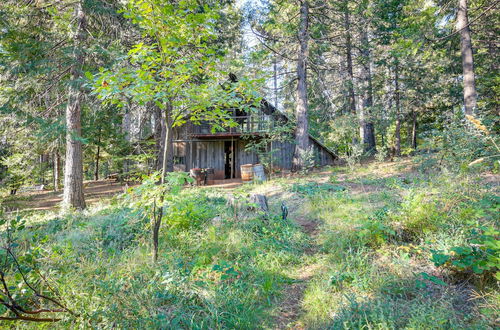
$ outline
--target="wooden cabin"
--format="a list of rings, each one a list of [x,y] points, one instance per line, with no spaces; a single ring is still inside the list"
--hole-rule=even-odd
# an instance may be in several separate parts
[[[278,112],[276,108],[266,101],[262,99],[260,108],[250,114],[246,113],[240,109],[231,109],[233,122],[239,123],[237,127],[228,127],[222,131],[213,132],[211,122],[201,122],[198,126],[190,122],[174,129],[174,166],[176,171],[188,171],[194,168],[214,168],[216,180],[241,178],[240,166],[246,164],[254,164],[259,163],[258,153],[246,151],[246,147],[249,142],[249,137],[258,139],[278,125],[285,123],[289,119],[283,114]],[[268,150],[273,150],[273,169],[290,170],[296,145],[292,142],[275,142],[269,142]],[[314,151],[316,166],[331,165],[336,157],[331,151],[310,135],[310,143]]]

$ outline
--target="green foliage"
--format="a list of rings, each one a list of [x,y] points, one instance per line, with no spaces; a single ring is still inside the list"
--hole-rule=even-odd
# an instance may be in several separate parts
[[[420,272],[421,279],[416,279],[416,284],[417,288],[426,288],[427,286],[427,281],[431,283],[436,284],[441,286],[445,286],[447,285],[444,281],[437,277],[433,275],[428,274],[424,272],[422,272],[421,274]]]
[[[125,202],[129,207],[142,213],[145,217],[149,219],[151,224],[153,255],[153,261],[157,261],[158,257],[159,237],[161,224],[164,218],[172,207],[173,210],[172,217],[178,226],[185,221],[182,217],[182,211],[179,211],[179,207],[173,207],[178,200],[177,198],[183,186],[189,182],[193,182],[193,179],[187,173],[181,172],[172,172],[163,174],[159,172],[155,172],[150,176],[145,176],[144,180],[140,186],[132,189],[130,193],[124,196]],[[176,211],[181,214],[181,220],[176,219]],[[188,220],[186,225],[191,225]]]
[[[413,193],[410,192],[405,198],[398,213],[393,215],[393,219],[398,222],[401,228],[410,239],[424,236],[426,234],[438,230],[443,222],[445,217],[439,210],[436,202],[428,194],[423,192]]]
[[[347,115],[339,116],[330,126],[325,137],[331,147],[335,147],[337,155],[348,164],[349,168],[353,169],[360,161],[364,153],[364,145],[358,142],[359,120],[351,114]]]
[[[149,176],[144,176],[141,185],[131,188],[128,193],[122,197],[125,204],[133,209],[141,212],[146,216],[151,216],[154,209],[161,208],[175,202],[177,197],[181,191],[182,187],[187,183],[193,182],[193,180],[187,173],[181,172],[171,172],[166,174],[164,183],[160,185],[161,176],[161,172],[155,172]],[[159,201],[163,199],[163,203]]]
[[[314,148],[310,145],[309,148],[303,152],[300,156],[300,162],[302,165],[301,170],[301,174],[307,174],[314,167],[315,163],[315,157]]]
[[[348,301],[344,306],[331,324],[331,328],[355,328],[359,329],[364,328],[382,329],[401,328],[417,329],[428,328],[461,328],[461,314],[451,309],[449,305],[443,305],[443,303],[434,301],[430,298],[422,297],[413,301],[408,303],[399,298],[388,298],[378,297],[372,300],[367,300],[357,301],[355,297],[350,296]],[[410,312],[400,309],[402,302],[409,308]]]
[[[497,145],[498,143],[498,137],[491,133],[489,129],[476,118],[470,116],[467,118],[454,118],[446,123],[445,130],[432,132],[423,147],[431,148],[438,151],[436,155],[431,155],[432,158],[423,160],[423,165],[430,169],[441,167],[454,172],[467,172],[479,168],[483,171],[494,168],[498,161],[500,150]],[[420,157],[427,158],[430,156],[424,154]]]
[[[100,205],[85,212],[63,215],[37,213],[26,217],[28,223],[16,233],[19,245],[15,248],[20,257],[26,252],[33,254],[36,269],[49,277],[71,309],[79,310],[80,318],[64,318],[57,326],[153,328],[190,328],[203,327],[251,328],[275,325],[273,316],[281,301],[289,297],[290,288],[303,288],[301,323],[311,328],[348,327],[416,328],[442,326],[487,328],[495,322],[498,294],[492,277],[498,270],[498,231],[486,227],[476,231],[470,238],[465,235],[473,224],[491,224],[493,229],[497,227],[498,200],[486,186],[468,177],[444,175],[432,176],[403,173],[410,161],[399,164],[374,162],[350,172],[353,180],[363,184],[365,189],[341,190],[344,176],[336,176],[333,183],[323,183],[329,176],[316,174],[306,178],[289,178],[275,179],[263,185],[241,187],[237,198],[254,191],[283,189],[269,199],[270,214],[266,217],[247,212],[245,203],[241,200],[241,213],[238,219],[226,205],[226,191],[184,186],[184,174],[173,173],[164,185],[158,184],[159,174],[145,178],[142,186],[137,186],[110,204]],[[155,264],[149,261],[150,213],[164,191],[167,202],[162,216],[164,225],[160,231],[158,260]],[[415,217],[428,228],[427,220],[421,220],[428,213],[442,219],[432,230],[424,230],[419,224],[410,238],[404,223]],[[284,221],[276,213],[283,199],[289,208],[289,219]],[[433,263],[440,259],[443,267],[461,275],[454,277],[435,270]],[[310,222],[295,224],[302,219],[316,223],[315,236],[303,232]],[[473,277],[482,280],[479,285],[470,280],[475,268],[483,271]],[[478,292],[478,299],[470,299],[471,287]],[[398,173],[378,172],[388,168],[398,169]],[[429,250],[435,251],[435,260],[429,260]],[[296,282],[297,276],[307,276],[307,280]],[[210,222],[216,216],[221,220]]]
[[[340,192],[345,190],[345,187],[341,186],[342,185],[328,183],[324,184],[319,184],[315,182],[307,182],[305,183],[294,183],[291,187],[291,191],[307,196],[315,196],[313,195],[329,192]]]
[[[184,1],[177,3],[168,3],[159,0],[137,1],[129,1],[123,15],[136,24],[141,32],[152,43],[147,43],[142,40],[134,44],[123,59],[111,69],[102,68],[97,75],[87,74],[87,79],[92,80],[94,92],[104,104],[112,104],[125,108],[131,100],[140,105],[153,104],[166,112],[172,126],[180,126],[189,121],[198,124],[204,120],[212,121],[214,130],[219,130],[226,126],[235,126],[228,115],[227,109],[238,107],[250,114],[253,107],[259,104],[260,99],[254,89],[254,81],[244,77],[233,83],[228,82],[218,83],[222,75],[227,80],[226,74],[216,67],[222,57],[215,42],[220,9],[220,5],[201,5],[196,1]]]
[[[188,191],[177,196],[168,206],[164,214],[164,217],[166,221],[166,225],[170,228],[181,228],[186,229],[192,227],[198,227],[215,216],[213,207],[209,207],[208,204],[214,203],[214,200],[210,199],[203,193],[194,193]]]
[[[182,189],[170,199],[164,215],[165,227],[160,233],[160,250],[157,263],[149,263],[147,244],[149,240],[148,220],[143,217],[152,204],[139,206],[139,197],[145,195],[151,197],[157,194],[148,194],[149,189],[163,189],[156,186],[155,177],[146,179],[143,187],[139,186],[118,199],[116,203],[59,218],[49,214],[41,221],[36,221],[27,228],[19,228],[21,240],[29,238],[32,246],[38,247],[41,271],[51,273],[51,278],[70,306],[79,310],[80,318],[62,320],[56,326],[65,327],[75,326],[148,328],[165,327],[193,328],[203,325],[210,327],[250,328],[272,323],[269,312],[287,282],[286,269],[300,262],[303,251],[308,245],[308,239],[297,226],[276,216],[250,218],[244,221],[232,221],[232,212],[226,209],[225,200],[219,192],[190,188]],[[215,213],[228,220],[214,226],[206,221]],[[170,185],[174,186],[184,177],[179,173]],[[22,244],[18,248],[23,251],[26,247]]]
[[[387,211],[385,208],[376,212],[366,221],[361,226],[358,231],[358,236],[362,242],[366,242],[366,244],[374,248],[379,247],[387,242],[390,238],[395,236],[397,234],[392,227],[384,223],[387,217]]]
[[[383,162],[388,156],[389,152],[388,148],[384,145],[377,148],[377,152],[375,155],[375,159],[380,162]]]
[[[457,246],[450,248],[448,252],[435,250],[432,251],[432,260],[436,266],[447,267],[459,272],[472,272],[477,275],[494,276],[496,280],[500,280],[500,232],[492,227],[473,229],[470,236],[467,240],[467,245]]]
[[[3,321],[11,320],[20,322],[24,321],[41,322],[47,322],[52,318],[56,320],[70,319],[63,313],[67,312],[72,316],[76,316],[73,312],[64,306],[60,295],[49,283],[47,279],[50,273],[41,273],[42,252],[39,246],[30,246],[31,241],[23,242],[21,236],[26,227],[26,221],[19,216],[8,220],[0,213],[0,225],[5,229],[0,235],[0,280],[2,287],[0,294],[0,315]],[[22,247],[23,243],[29,243],[28,247]],[[50,318],[43,315],[41,311],[47,315],[51,315]],[[46,236],[41,240],[47,240]]]

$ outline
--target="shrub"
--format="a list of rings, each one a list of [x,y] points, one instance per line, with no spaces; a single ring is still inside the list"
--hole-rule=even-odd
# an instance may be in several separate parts
[[[389,238],[395,235],[395,232],[392,227],[384,223],[388,212],[386,208],[382,208],[374,213],[374,215],[367,220],[360,228],[358,232],[358,237],[366,244],[372,247],[378,247],[386,243]]]
[[[170,204],[166,211],[165,217],[167,226],[174,228],[181,228],[186,229],[192,227],[197,227],[210,218],[215,216],[215,210],[211,206],[210,200],[203,194],[191,194],[188,193],[180,195],[174,202]]]
[[[374,247],[378,247],[382,245],[387,242],[390,237],[395,235],[395,231],[390,227],[376,220],[370,220],[362,225],[358,233],[358,237],[364,242],[368,245]]]
[[[448,252],[433,250],[431,259],[437,267],[446,267],[460,273],[472,273],[486,277],[493,276],[500,281],[500,232],[492,227],[473,229],[466,245],[452,247]]]
[[[377,161],[382,162],[388,157],[389,153],[389,151],[386,145],[382,145],[384,146],[379,147],[374,157]]]
[[[492,134],[488,128],[479,119],[472,116],[466,116],[466,118],[454,118],[450,119],[446,126],[446,130],[433,132],[429,135],[429,139],[424,143],[423,147],[437,152],[437,155],[431,160],[424,160],[423,163],[427,169],[438,166],[454,172],[464,171],[468,171],[473,167],[480,165],[484,168],[495,168],[498,164],[499,154],[500,150],[498,146],[498,136]]]
[[[439,228],[443,217],[439,211],[436,202],[428,198],[425,193],[418,193],[414,194],[411,194],[404,199],[406,200],[402,203],[400,213],[394,216],[394,220],[398,221],[404,235],[408,235],[410,239],[413,238],[420,237],[424,234],[435,231]]]
[[[315,163],[315,155],[314,150],[312,146],[310,146],[302,155],[301,153],[300,160],[301,164],[303,165],[301,169],[301,174],[303,174],[303,175],[307,173],[314,167]]]
[[[364,148],[363,144],[352,144],[351,147],[351,152],[347,154],[343,157],[345,160],[350,169],[353,170],[356,165],[359,164],[364,153]]]

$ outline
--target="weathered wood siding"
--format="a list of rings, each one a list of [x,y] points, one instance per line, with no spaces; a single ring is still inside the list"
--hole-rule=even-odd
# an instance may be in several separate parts
[[[292,165],[292,161],[295,149],[295,144],[291,142],[275,142],[268,144],[268,150],[272,151],[273,157],[273,167],[283,169],[290,170]]]
[[[242,139],[239,139],[235,141],[236,147],[236,175],[237,177],[241,177],[241,170],[240,166],[246,164],[255,164],[259,162],[258,155],[254,152],[249,152],[245,150],[247,143],[248,142]]]
[[[292,165],[293,157],[295,150],[295,144],[292,142],[274,142],[269,144],[268,150],[273,150],[273,166],[283,169],[291,170]],[[311,138],[309,141],[314,153],[316,166],[322,166],[329,165],[333,164],[334,158],[328,151]]]
[[[224,143],[232,140],[222,139],[206,141],[201,140],[185,141],[178,141],[174,143],[174,153],[176,162],[175,169],[177,170],[188,171],[193,168],[214,168],[216,179],[224,179],[225,164]],[[295,144],[292,142],[274,142],[268,146],[269,150],[273,150],[273,167],[286,170],[290,170],[292,166],[293,155],[295,150]],[[259,156],[254,152],[249,152],[244,149],[248,142],[243,139],[233,138],[236,156],[235,163],[236,177],[241,177],[240,166],[246,164],[254,164],[259,163]],[[316,166],[323,166],[333,164],[334,158],[328,151],[312,139],[310,139],[311,146],[313,147]]]
[[[320,166],[333,165],[334,161],[334,158],[331,153],[326,150],[326,149],[311,138],[310,139],[310,145],[312,145],[314,150],[315,160],[315,162],[316,166]]]
[[[176,164],[176,170],[188,171],[193,168],[214,168],[216,179],[224,179],[224,164],[225,160],[224,153],[224,141],[187,141],[185,142],[174,142],[174,155],[176,160],[181,160],[183,164]]]

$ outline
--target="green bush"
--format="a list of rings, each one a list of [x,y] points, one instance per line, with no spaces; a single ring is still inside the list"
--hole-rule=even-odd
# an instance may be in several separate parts
[[[212,203],[206,195],[202,194],[196,194],[189,193],[185,194],[182,194],[173,202],[169,205],[164,216],[166,220],[166,225],[171,228],[181,228],[186,229],[192,227],[197,227],[207,220],[215,216],[215,210],[212,206]]]
[[[358,233],[358,237],[364,242],[368,245],[374,247],[378,247],[386,243],[390,237],[395,235],[395,231],[390,227],[378,221],[374,220],[370,220],[363,224]]]
[[[401,211],[393,216],[393,220],[397,221],[403,232],[401,234],[410,239],[421,237],[427,233],[435,231],[440,228],[444,217],[439,210],[435,200],[428,198],[427,193],[416,193],[407,196],[401,205]]]
[[[468,240],[468,244],[450,248],[448,252],[433,250],[431,259],[436,266],[449,268],[457,272],[464,273],[472,273],[486,277],[493,276],[500,281],[500,232],[492,227],[473,229]]]
[[[443,131],[432,131],[420,149],[434,150],[435,154],[421,155],[421,160],[420,162],[425,169],[430,170],[438,168],[443,168],[449,171],[456,172],[467,172],[476,167],[482,167],[483,170],[493,169],[498,166],[499,160],[498,136],[491,133],[489,129],[479,119],[472,116],[466,116],[466,118],[451,118]]]
[[[358,237],[367,245],[374,247],[378,247],[386,243],[388,239],[396,234],[392,227],[384,223],[385,218],[386,219],[388,210],[386,208],[382,208],[374,213],[359,229],[358,233]]]

